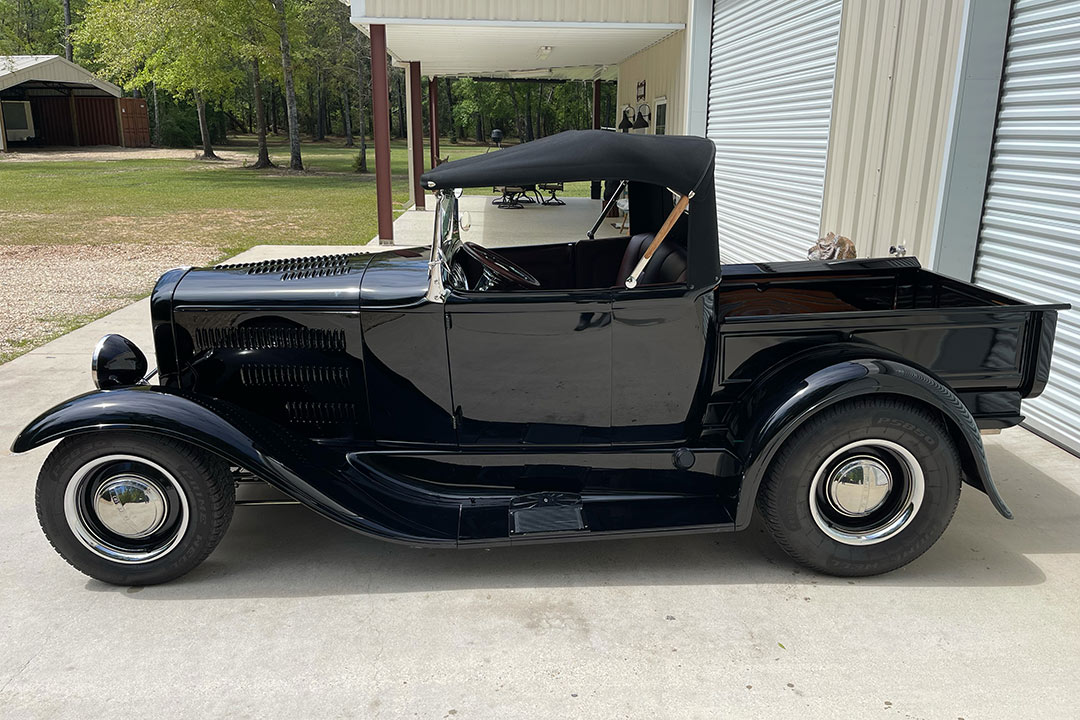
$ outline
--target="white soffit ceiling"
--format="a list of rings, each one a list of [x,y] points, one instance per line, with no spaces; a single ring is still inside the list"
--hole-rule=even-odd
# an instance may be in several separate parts
[[[541,23],[481,21],[459,23],[409,21],[396,23],[379,20],[385,24],[388,50],[397,61],[421,61],[421,71],[427,75],[456,75],[582,79],[615,77],[619,62],[685,26],[672,23]],[[353,20],[365,33],[369,33],[369,21]]]

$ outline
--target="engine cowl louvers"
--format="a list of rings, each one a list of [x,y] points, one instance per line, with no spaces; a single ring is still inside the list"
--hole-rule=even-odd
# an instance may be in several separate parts
[[[356,407],[350,403],[340,403],[298,401],[284,403],[289,422],[298,424],[319,425],[333,425],[354,423],[356,419]]]
[[[217,269],[245,270],[248,275],[281,274],[281,280],[286,281],[307,278],[324,277],[349,274],[363,265],[356,262],[361,256],[355,253],[294,258],[246,263],[218,265]]]
[[[346,339],[344,331],[309,328],[285,327],[237,327],[233,328],[198,328],[195,333],[195,343],[197,351],[201,352],[211,349],[257,350],[264,349],[300,349],[339,352],[346,350]]]
[[[344,388],[350,385],[349,369],[345,367],[332,366],[270,364],[252,364],[242,366],[240,370],[241,380],[245,386],[260,387],[301,387],[315,385],[334,386]]]

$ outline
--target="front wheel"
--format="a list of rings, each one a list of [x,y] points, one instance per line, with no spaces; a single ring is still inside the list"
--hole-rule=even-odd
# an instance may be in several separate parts
[[[758,495],[758,506],[776,542],[797,561],[832,575],[859,576],[885,573],[907,564],[928,550],[946,529],[956,509],[961,488],[960,465],[956,449],[940,419],[921,406],[893,398],[867,398],[840,403],[812,417],[787,440],[772,463]]]
[[[49,455],[39,474],[36,492],[37,511],[43,531],[59,554],[76,569],[103,582],[120,585],[148,585],[166,582],[187,573],[209,555],[226,531],[233,512],[234,486],[225,462],[191,446],[167,438],[127,432],[107,431],[64,439]]]

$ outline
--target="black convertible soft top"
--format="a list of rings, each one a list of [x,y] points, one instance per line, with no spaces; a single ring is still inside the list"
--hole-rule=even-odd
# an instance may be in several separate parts
[[[548,182],[568,182],[612,179],[661,185],[683,194],[698,190],[703,180],[712,176],[715,150],[712,140],[694,136],[635,135],[598,130],[568,131],[498,151],[446,163],[422,175],[421,186],[431,189],[481,187],[497,185],[529,185]]]

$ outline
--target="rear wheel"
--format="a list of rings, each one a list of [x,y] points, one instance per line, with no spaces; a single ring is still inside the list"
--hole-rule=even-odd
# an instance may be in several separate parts
[[[47,458],[38,477],[36,500],[39,519],[44,532],[58,553],[79,571],[104,582],[123,585],[146,585],[167,582],[190,571],[209,555],[223,535],[231,519],[234,501],[234,487],[225,462],[193,447],[170,439],[136,433],[108,431],[69,438],[60,443]]]
[[[811,418],[789,438],[772,463],[758,495],[758,506],[776,542],[797,561],[828,574],[851,576],[882,574],[907,564],[928,550],[945,530],[957,507],[961,485],[959,457],[941,420],[920,406],[893,398],[869,398],[840,403]]]

